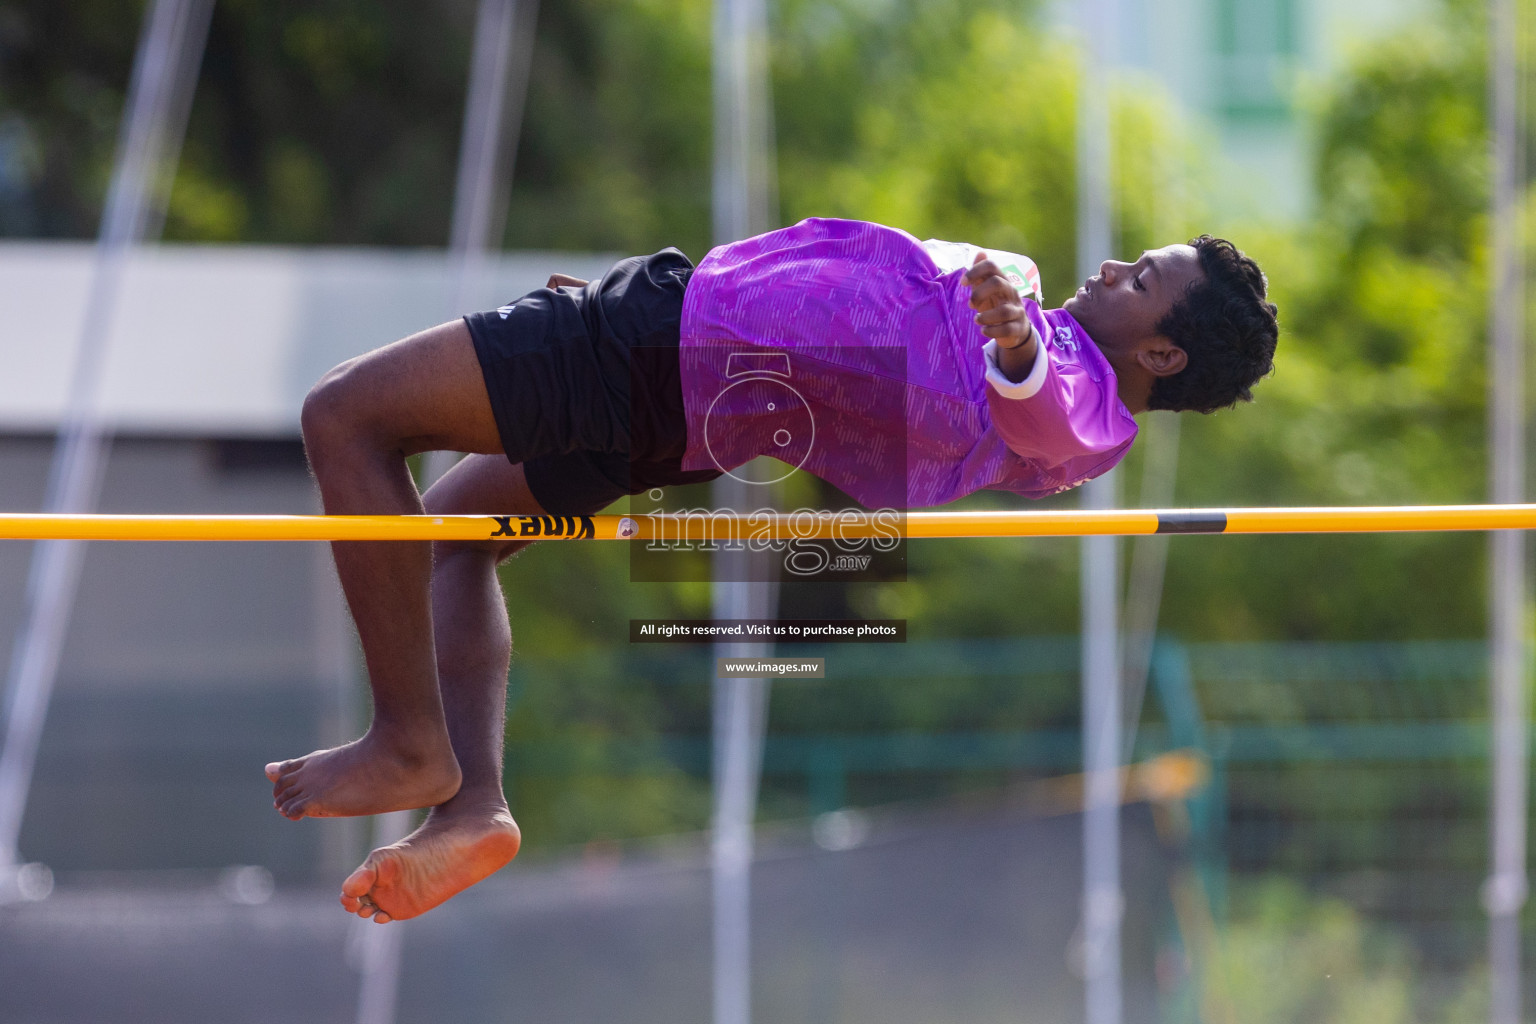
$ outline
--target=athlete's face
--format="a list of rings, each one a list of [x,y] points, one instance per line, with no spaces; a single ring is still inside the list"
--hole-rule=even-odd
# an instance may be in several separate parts
[[[1157,335],[1157,325],[1189,288],[1204,277],[1196,251],[1192,246],[1179,244],[1145,252],[1134,264],[1108,260],[1102,264],[1098,275],[1089,279],[1063,307],[1079,322],[1106,356],[1128,353]]]

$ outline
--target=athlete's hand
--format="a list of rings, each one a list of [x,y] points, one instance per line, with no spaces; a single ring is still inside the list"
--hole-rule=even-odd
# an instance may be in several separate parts
[[[1023,302],[1014,286],[1002,273],[997,264],[980,251],[965,276],[965,282],[971,289],[970,306],[977,311],[975,320],[984,334],[997,341],[997,367],[1007,379],[1016,382],[1024,380],[1032,369],[1039,347],[1035,332],[1025,313]]]
[[[546,287],[550,289],[556,289],[562,287],[584,287],[589,282],[562,274],[553,274],[549,279]]]
[[[985,335],[997,340],[1000,348],[1007,349],[1027,344],[1033,337],[1033,329],[1026,316],[1023,302],[1014,286],[1004,275],[996,263],[980,252],[965,276],[965,282],[971,289],[970,305],[977,313],[975,320]]]

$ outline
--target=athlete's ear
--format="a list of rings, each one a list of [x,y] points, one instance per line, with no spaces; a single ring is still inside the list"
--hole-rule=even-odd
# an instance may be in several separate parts
[[[1166,338],[1158,335],[1136,352],[1136,362],[1155,377],[1165,377],[1174,375],[1186,369],[1188,359],[1186,351]]]

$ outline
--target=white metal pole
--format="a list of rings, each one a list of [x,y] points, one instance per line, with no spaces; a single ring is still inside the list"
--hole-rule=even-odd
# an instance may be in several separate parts
[[[749,1024],[751,1017],[751,872],[754,844],[753,827],[766,725],[769,688],[767,678],[716,678],[713,683],[713,807],[711,835],[713,928],[713,1019],[716,1024]],[[748,582],[762,567],[763,560],[744,548],[717,552],[713,610],[715,619],[772,618],[777,588],[767,582]],[[716,644],[715,657],[766,657],[772,653],[772,644],[758,642]],[[746,492],[759,489],[726,476],[727,485],[714,488],[718,500],[722,492],[739,491],[730,507],[745,511]]]
[[[109,345],[127,259],[134,245],[159,233],[207,35],[213,0],[155,0],[145,19],[137,47],[132,80],[123,113],[113,171],[99,233],[85,317],[44,501],[48,512],[90,512],[97,502],[109,440],[109,428],[99,410],[99,388],[110,351]],[[85,544],[74,541],[44,541],[35,546],[27,583],[24,611],[12,653],[8,684],[4,747],[0,752],[0,903],[15,892],[11,882],[20,863],[18,844],[27,796],[83,562]]]
[[[358,918],[351,936],[352,948],[357,952],[362,982],[360,986],[356,1017],[357,1024],[392,1024],[396,1020],[400,987],[399,980],[403,956],[402,922],[391,922],[382,926]],[[379,816],[376,822],[375,836],[392,842],[408,833],[411,811],[398,811]]]
[[[716,244],[737,240],[767,229],[775,218],[776,180],[773,157],[774,141],[768,78],[768,38],[765,0],[717,0],[714,10],[713,31],[714,147],[712,209],[713,234]]]
[[[1122,710],[1118,619],[1120,563],[1120,544],[1117,537],[1085,538],[1082,551],[1083,598],[1082,607],[1083,738],[1085,785],[1083,828],[1083,965],[1087,1024],[1118,1024],[1122,1017],[1120,928],[1123,904],[1120,863],[1120,767]],[[1084,496],[1089,507],[1111,507],[1118,501],[1112,475]]]
[[[1490,835],[1490,873],[1482,894],[1489,917],[1490,1015],[1491,1024],[1518,1024],[1522,1019],[1522,949],[1519,918],[1529,890],[1526,871],[1528,744],[1525,629],[1527,602],[1525,535],[1522,531],[1494,531],[1490,539],[1490,652],[1492,785]],[[1519,502],[1524,496],[1525,426],[1523,383],[1523,267],[1520,204],[1519,55],[1515,0],[1493,0],[1490,11],[1490,95],[1493,176],[1492,265],[1489,371],[1490,494],[1493,501]]]
[[[449,248],[457,263],[454,305],[449,315],[463,313],[477,288],[489,250],[499,245],[501,233],[498,199],[510,180],[512,157],[520,127],[538,0],[480,0],[472,48]],[[358,938],[360,984],[356,1024],[393,1024],[397,1015],[404,936],[404,921],[381,926],[360,918],[353,927],[362,931]],[[413,812],[397,811],[375,817],[374,845],[388,845],[405,837],[411,831]],[[455,452],[431,452],[423,474],[429,482],[452,468]]]
[[[538,0],[481,0],[478,10],[461,141],[449,249],[464,262],[498,248],[504,217],[498,214],[513,167],[527,86],[538,7]]]
[[[712,1007],[714,1024],[749,1024],[751,1017],[750,899],[754,817],[767,712],[768,680],[731,678],[714,681],[712,867],[713,923]],[[716,0],[713,15],[713,99],[714,109],[713,232],[716,243],[735,241],[769,228],[776,197],[767,64],[767,24],[765,0]],[[744,550],[716,553],[713,606],[715,618],[769,618],[777,605],[775,585],[763,581],[764,559]],[[755,487],[727,474],[712,487],[715,506],[740,511],[772,505],[770,487]],[[771,651],[771,644],[716,644],[716,657],[763,657]]]
[[[1122,691],[1124,695],[1122,758],[1126,764],[1132,760],[1155,645],[1170,537],[1164,533],[1138,536],[1132,543],[1123,622]],[[1180,417],[1170,412],[1145,417],[1138,443],[1144,447],[1142,477],[1137,506],[1141,508],[1167,508],[1173,505],[1180,440]]]
[[[1120,875],[1119,769],[1122,724],[1119,635],[1120,543],[1116,537],[1085,538],[1082,549],[1082,623],[1083,739],[1085,786],[1083,825],[1082,957],[1086,1024],[1120,1024],[1122,1013],[1120,928],[1123,904]],[[1092,276],[1113,251],[1113,201],[1110,184],[1111,142],[1105,75],[1115,52],[1116,0],[1082,0],[1084,63],[1079,85],[1077,144],[1078,229],[1077,244],[1080,277]],[[1084,486],[1083,501],[1086,507],[1112,507],[1118,503],[1118,485],[1111,473]]]
[[[356,955],[355,963],[360,974],[356,1018],[357,1024],[393,1024],[396,1019],[406,922],[393,921],[381,926],[369,919],[355,918],[351,925],[353,931],[349,938],[350,951]],[[371,841],[375,848],[392,844],[406,837],[412,829],[414,812],[406,810],[385,813],[374,817]]]
[[[481,0],[478,9],[469,75],[448,250],[455,266],[453,293],[447,315],[456,318],[469,310],[483,282],[488,255],[500,247],[505,221],[507,191],[511,183],[530,71],[539,0]],[[422,476],[423,488],[436,480],[458,460],[458,452],[434,451],[426,455]]]
[[[1126,764],[1132,761],[1153,658],[1169,549],[1170,536],[1154,534],[1137,537],[1132,543],[1122,629],[1121,687],[1124,699],[1122,758]],[[1175,496],[1182,416],[1166,412],[1144,416],[1137,443],[1142,449],[1142,472],[1138,508],[1171,508]],[[1163,215],[1168,205],[1157,198],[1168,182],[1162,160],[1158,159],[1151,170],[1154,236],[1164,236],[1171,227]]]

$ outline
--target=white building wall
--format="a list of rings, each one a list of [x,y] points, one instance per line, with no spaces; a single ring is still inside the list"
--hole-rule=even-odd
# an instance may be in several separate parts
[[[1279,222],[1297,220],[1309,212],[1312,198],[1311,143],[1306,117],[1309,97],[1357,53],[1375,41],[1436,9],[1432,0],[1168,0],[1120,0],[1119,61],[1122,75],[1145,80],[1164,90],[1193,125],[1195,137],[1213,141],[1220,151],[1212,198],[1218,214],[1256,217]],[[1284,108],[1263,114],[1234,110],[1236,82],[1265,77],[1268,68],[1249,54],[1223,54],[1222,24],[1233,18],[1240,38],[1262,47],[1264,36],[1288,19],[1291,29],[1289,71],[1282,71]],[[1060,31],[1079,31],[1078,0],[1052,0],[1047,9],[1050,23]]]
[[[92,244],[0,241],[0,366],[0,434],[51,431],[62,413],[75,351],[85,328],[111,331],[100,407],[115,430],[136,434],[208,436],[296,436],[300,404],[307,389],[328,369],[346,359],[450,318],[456,268],[445,252],[231,246],[168,245],[144,248],[131,261],[121,303],[110,323],[96,323],[85,302],[94,253]],[[543,285],[552,271],[594,278],[614,262],[612,257],[562,253],[520,253],[491,260],[473,293],[472,309],[490,309]]]

